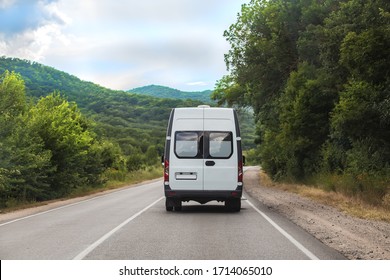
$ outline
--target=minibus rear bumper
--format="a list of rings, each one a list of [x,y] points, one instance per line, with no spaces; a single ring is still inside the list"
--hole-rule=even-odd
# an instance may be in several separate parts
[[[165,185],[165,197],[170,198],[177,200],[184,201],[188,201],[193,200],[198,202],[202,204],[215,200],[221,202],[236,198],[237,199],[242,197],[243,186],[239,186],[234,190],[221,190],[223,191],[215,190],[172,190],[169,185]]]

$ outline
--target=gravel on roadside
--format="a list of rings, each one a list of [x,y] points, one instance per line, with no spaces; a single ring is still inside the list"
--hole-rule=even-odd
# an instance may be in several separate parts
[[[252,197],[258,200],[264,204],[269,208],[283,215],[308,232],[325,244],[335,249],[349,259],[363,259],[365,260],[378,259],[390,260],[390,223],[357,218],[344,213],[333,207],[328,206],[291,192],[281,190],[270,187],[262,186],[259,177],[260,167],[252,167],[245,172],[244,181],[245,191]]]

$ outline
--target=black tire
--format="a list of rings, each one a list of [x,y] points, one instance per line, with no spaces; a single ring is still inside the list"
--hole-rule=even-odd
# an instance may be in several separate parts
[[[167,211],[173,211],[173,207],[174,208],[172,199],[168,198],[166,198],[166,204],[165,202],[166,210]]]
[[[182,209],[182,201],[180,200],[175,200],[174,203],[174,207],[175,211],[181,211]]]
[[[225,201],[225,205],[228,209],[229,210],[233,212],[239,212],[241,208],[241,199],[239,198],[233,198]]]
[[[236,198],[236,203],[234,211],[236,212],[240,212],[241,208],[241,198],[237,199]]]

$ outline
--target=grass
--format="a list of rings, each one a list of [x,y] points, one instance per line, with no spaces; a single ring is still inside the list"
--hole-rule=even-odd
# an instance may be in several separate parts
[[[262,169],[260,172],[260,177],[261,185],[295,193],[319,202],[326,205],[332,206],[353,216],[365,219],[369,219],[390,222],[390,210],[388,206],[390,205],[390,194],[388,194],[384,197],[382,205],[376,206],[371,205],[356,197],[352,197],[335,191],[328,191],[313,185],[307,185],[279,182],[274,182]]]
[[[114,189],[122,187],[129,185],[140,183],[145,181],[162,177],[163,173],[163,170],[160,164],[155,166],[147,167],[143,169],[133,172],[121,174],[117,175],[111,171],[107,176],[109,181],[104,185],[105,190]]]
[[[139,170],[131,172],[123,172],[115,170],[108,170],[105,175],[107,179],[107,182],[101,186],[86,186],[75,189],[67,198],[71,198],[80,197],[97,193],[105,191],[110,190],[116,189],[131,185],[137,184],[145,181],[154,179],[162,177],[162,169],[160,165],[152,166]]]

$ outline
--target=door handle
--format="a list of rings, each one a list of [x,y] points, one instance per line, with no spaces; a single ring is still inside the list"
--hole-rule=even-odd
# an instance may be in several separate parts
[[[205,162],[206,166],[214,166],[215,165],[215,161],[207,161]]]

